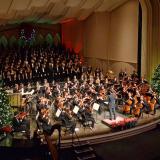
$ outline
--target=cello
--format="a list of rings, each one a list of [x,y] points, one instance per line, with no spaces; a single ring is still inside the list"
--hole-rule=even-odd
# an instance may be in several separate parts
[[[128,96],[129,98],[128,99],[125,103],[125,105],[123,107],[123,113],[128,114],[130,113],[132,102],[133,104],[131,94],[129,91]]]
[[[137,102],[134,107],[133,112],[133,113],[136,117],[140,117],[143,106],[143,96],[139,97],[137,97]]]

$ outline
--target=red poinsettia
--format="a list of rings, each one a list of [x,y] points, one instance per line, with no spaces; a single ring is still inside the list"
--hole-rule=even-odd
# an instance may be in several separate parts
[[[11,133],[12,131],[12,127],[9,125],[2,127],[1,130],[2,131],[6,133]]]

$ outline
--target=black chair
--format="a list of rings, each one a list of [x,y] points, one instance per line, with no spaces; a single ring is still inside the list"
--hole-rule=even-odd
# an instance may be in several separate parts
[[[76,122],[75,122],[71,120],[65,119],[67,118],[63,118],[61,119],[62,125],[62,127],[66,128],[65,129],[65,133],[70,132],[70,133],[74,133],[76,125]]]

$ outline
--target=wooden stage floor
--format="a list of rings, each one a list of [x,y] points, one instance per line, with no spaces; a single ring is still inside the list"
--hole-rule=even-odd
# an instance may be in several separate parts
[[[75,134],[73,135],[65,131],[64,127],[63,129],[62,127],[61,138],[62,142],[65,141],[71,141],[72,137],[72,135],[74,139],[77,139],[77,136],[79,139],[84,138],[95,136],[102,135],[114,132],[111,128],[103,123],[102,124],[102,120],[107,119],[105,118],[109,119],[109,112],[103,112],[101,115],[94,113],[94,117],[96,121],[94,129],[90,129],[89,127],[84,127],[78,123],[77,122],[76,129],[76,136]],[[143,117],[140,117],[137,122],[136,125],[136,126],[140,126],[154,121],[158,119],[160,119],[160,109],[158,109],[156,115],[149,114],[143,113]],[[36,124],[35,118],[31,118],[30,121],[30,139],[32,139],[33,138],[33,134],[37,127]],[[28,139],[21,133],[17,134],[14,134],[14,139]],[[55,131],[51,136],[55,143],[58,139],[58,133],[55,129]],[[124,117],[125,117],[123,114],[119,113],[117,113],[117,116]],[[42,135],[41,137],[41,141],[45,143],[44,137]]]
[[[101,135],[109,133],[114,132],[110,127],[103,123],[102,124],[102,120],[107,119],[109,119],[109,112],[104,113],[104,111],[101,115],[97,114],[94,114],[94,117],[96,121],[94,129],[90,129],[89,127],[84,127],[78,123],[77,122],[76,129],[77,127],[76,135],[73,135],[74,137],[74,139],[76,139],[78,135],[78,138],[91,137],[97,135]],[[139,118],[136,124],[136,126],[138,126],[146,124],[154,121],[158,119],[160,119],[160,109],[158,109],[156,115],[154,115],[143,113],[143,117]],[[72,135],[67,132],[65,133],[62,128],[61,138],[63,140],[61,141],[66,140],[70,140],[72,137]],[[54,140],[57,139],[57,132],[56,132],[52,134],[52,136]],[[119,117],[125,117],[123,118],[127,117],[122,114],[118,113],[117,113],[118,118]]]

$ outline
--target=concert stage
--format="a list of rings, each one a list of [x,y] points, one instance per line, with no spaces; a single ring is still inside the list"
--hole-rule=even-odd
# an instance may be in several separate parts
[[[95,128],[93,129],[88,128],[90,127],[85,127],[79,126],[81,125],[77,123],[76,127],[78,128],[78,131],[75,132],[77,133],[73,135],[73,141],[82,141],[82,142],[87,140],[88,141],[92,144],[102,143],[104,142],[116,140],[127,137],[142,133],[153,129],[157,127],[157,125],[160,121],[160,110],[157,110],[157,111],[156,115],[147,114],[143,113],[143,117],[139,118],[135,124],[135,127],[127,126],[126,128],[126,126],[122,128],[120,127],[117,129],[111,127],[110,125],[116,121],[110,122],[109,117],[109,112],[105,113],[103,113],[100,115],[94,115],[96,120]],[[61,147],[64,148],[71,147],[72,145],[72,135],[68,133],[65,133],[62,128],[61,145]],[[129,118],[123,115],[124,114],[117,113],[117,117],[116,122],[120,122],[122,120],[127,119]],[[57,137],[57,133],[55,131],[52,136],[53,141],[56,142]]]
[[[92,129],[88,127],[84,127],[77,122],[76,128],[76,134],[72,135],[70,133],[66,132],[64,128],[62,126],[61,139],[61,147],[63,148],[67,148],[72,146],[72,142],[75,141],[88,141],[92,144],[102,143],[104,142],[116,140],[127,137],[135,135],[154,129],[160,121],[160,111],[158,108],[156,115],[146,114],[144,112],[143,117],[142,117],[138,119],[135,127],[128,127],[118,128],[118,130],[113,127],[111,127],[113,123],[117,122],[119,125],[119,122],[124,121],[124,119],[129,118],[123,115],[124,114],[117,113],[117,117],[116,120],[110,121],[109,118],[109,112],[103,113],[101,115],[94,113],[94,117],[96,121],[94,129]],[[36,122],[34,118],[30,118],[30,124],[31,142],[32,140],[34,131],[36,130]],[[53,140],[53,143],[57,143],[58,137],[58,132],[56,131],[51,135],[51,139]],[[14,139],[18,140],[27,139],[23,134],[14,134]],[[41,137],[42,143],[46,144],[45,139],[42,134]]]

